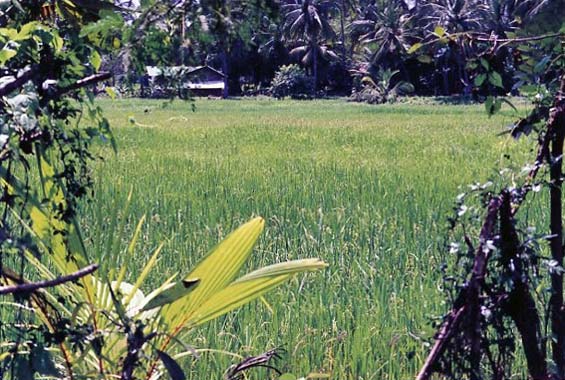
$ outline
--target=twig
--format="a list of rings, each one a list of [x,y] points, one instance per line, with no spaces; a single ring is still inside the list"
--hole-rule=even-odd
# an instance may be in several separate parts
[[[91,264],[84,268],[68,275],[62,276],[54,279],[30,283],[23,283],[15,285],[6,286],[0,287],[0,295],[11,294],[18,294],[31,293],[43,288],[53,287],[69,282],[75,281],[96,271],[100,265],[97,264]]]
[[[106,80],[110,79],[112,75],[110,72],[102,72],[102,73],[91,75],[75,82],[65,87],[58,88],[54,93],[49,96],[51,98],[55,98],[60,96],[71,91],[75,90]]]
[[[24,85],[24,84],[35,77],[39,71],[39,65],[33,65],[24,69],[23,69],[19,76],[18,76],[13,80],[0,87],[0,97],[4,96],[17,89]]]

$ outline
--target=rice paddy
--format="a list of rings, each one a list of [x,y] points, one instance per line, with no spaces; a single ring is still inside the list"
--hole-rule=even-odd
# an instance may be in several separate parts
[[[458,193],[469,184],[495,178],[498,169],[509,163],[503,155],[510,154],[514,163],[525,164],[529,158],[528,143],[497,136],[516,115],[508,111],[489,119],[480,105],[405,104],[373,106],[336,100],[309,101],[239,100],[197,100],[195,113],[188,102],[175,102],[162,109],[160,100],[103,100],[102,105],[112,125],[118,145],[118,155],[102,144],[97,152],[105,159],[95,167],[95,201],[85,204],[82,216],[90,249],[103,255],[101,242],[113,234],[108,223],[110,213],[123,209],[130,189],[134,193],[127,216],[130,233],[143,215],[148,216],[136,249],[135,262],[128,263],[130,280],[135,279],[152,250],[164,242],[164,249],[152,279],[155,284],[178,271],[185,273],[217,242],[238,225],[260,214],[267,220],[266,229],[248,267],[252,268],[294,258],[320,257],[330,265],[326,271],[301,276],[257,302],[206,325],[185,338],[185,343],[200,351],[200,357],[184,361],[189,379],[221,379],[226,368],[238,360],[233,355],[254,355],[276,346],[286,350],[277,367],[298,376],[328,376],[332,379],[412,379],[425,358],[433,331],[430,320],[444,312],[440,266],[444,260],[446,221]],[[254,379],[269,378],[263,369],[248,373]]]

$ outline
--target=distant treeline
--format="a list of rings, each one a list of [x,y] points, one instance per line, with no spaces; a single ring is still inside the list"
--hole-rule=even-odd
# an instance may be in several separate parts
[[[295,63],[301,66],[313,80],[315,94],[346,95],[360,91],[369,83],[376,86],[384,77],[389,79],[388,87],[400,82],[411,84],[415,93],[421,95],[480,95],[483,80],[477,56],[485,52],[479,48],[481,41],[514,38],[524,35],[542,35],[564,31],[565,0],[340,0],[329,1],[313,0],[277,1],[273,0],[177,1],[161,4],[164,16],[145,27],[143,39],[130,44],[127,54],[109,54],[104,63],[124,79],[123,83],[138,83],[145,66],[192,66],[209,65],[227,74],[226,89],[230,95],[249,95],[266,93],[276,73],[284,65]],[[496,50],[496,57],[489,57],[487,70],[496,71],[501,76],[490,81],[502,93],[515,93],[519,79],[515,75],[516,68],[532,56],[531,52],[545,42],[541,41]],[[147,2],[138,14],[160,2]],[[432,38],[441,43],[427,44]]]

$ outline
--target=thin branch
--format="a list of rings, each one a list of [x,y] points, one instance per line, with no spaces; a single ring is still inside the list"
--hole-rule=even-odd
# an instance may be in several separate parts
[[[96,271],[100,265],[97,264],[91,264],[84,268],[68,275],[62,276],[54,279],[30,283],[23,283],[15,285],[6,286],[0,287],[0,295],[11,294],[18,294],[31,293],[43,288],[54,287],[69,282],[75,281]]]
[[[9,82],[0,87],[0,97],[5,96],[24,85],[27,82],[32,79],[38,74],[39,70],[39,65],[33,65],[26,68],[21,71],[19,75]]]
[[[102,81],[110,79],[112,75],[110,72],[102,72],[102,73],[91,75],[82,79],[65,87],[57,88],[54,94],[50,95],[50,98],[55,98],[60,96],[71,91],[79,89]]]
[[[467,32],[466,34],[470,36],[474,40],[482,42],[495,42],[507,44],[510,43],[519,43],[536,41],[553,38],[565,38],[565,33],[556,33],[537,36],[525,37],[512,38],[500,39],[493,36],[485,37],[474,37],[475,34]]]

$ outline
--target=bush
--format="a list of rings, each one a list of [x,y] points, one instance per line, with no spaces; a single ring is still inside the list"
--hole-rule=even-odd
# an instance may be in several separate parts
[[[271,83],[270,91],[272,96],[279,99],[290,96],[295,99],[311,98],[314,94],[314,79],[306,74],[305,71],[295,64],[282,66],[276,73]]]
[[[375,104],[392,103],[396,102],[399,96],[405,95],[414,92],[414,87],[411,83],[403,81],[399,81],[393,87],[392,82],[393,78],[399,71],[383,70],[378,72],[374,76],[369,73],[365,73],[361,80],[362,85],[361,89],[352,93],[351,100],[359,102],[366,102],[370,104]]]

